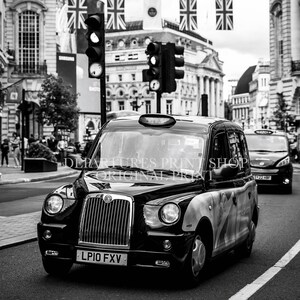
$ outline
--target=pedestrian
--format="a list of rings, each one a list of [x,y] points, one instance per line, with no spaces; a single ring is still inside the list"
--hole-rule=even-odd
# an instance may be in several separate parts
[[[6,162],[6,166],[9,167],[8,152],[9,154],[9,141],[8,139],[4,139],[2,144],[1,145],[1,151],[2,155],[1,160],[1,165],[2,167],[4,163],[4,159]]]
[[[58,142],[55,138],[54,135],[50,135],[49,139],[47,141],[47,145],[50,150],[55,153],[58,151],[57,146]]]
[[[45,137],[44,134],[40,140],[40,143],[44,144],[46,147],[47,145],[46,135]]]
[[[30,145],[36,141],[33,134],[30,134],[30,137],[28,139],[28,147],[29,149]]]
[[[20,166],[20,137],[16,134],[18,133],[14,132],[13,135],[11,142],[11,147],[15,164],[14,168],[19,168]]]
[[[67,146],[67,142],[61,137],[59,141],[58,140],[57,148],[59,152],[60,161],[62,166],[64,166],[65,158],[65,154]]]

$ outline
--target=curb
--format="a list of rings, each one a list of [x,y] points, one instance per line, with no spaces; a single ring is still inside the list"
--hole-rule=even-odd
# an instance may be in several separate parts
[[[78,171],[71,171],[71,172],[59,174],[50,175],[45,177],[33,178],[20,178],[12,180],[0,180],[0,185],[10,184],[25,183],[30,182],[34,182],[46,180],[50,180],[52,179],[64,177],[78,174]]]
[[[0,249],[3,249],[8,248],[14,246],[23,244],[35,241],[37,241],[37,234],[35,233],[33,234],[28,234],[24,235],[20,238],[16,237],[11,237],[13,238],[6,239],[0,242]]]

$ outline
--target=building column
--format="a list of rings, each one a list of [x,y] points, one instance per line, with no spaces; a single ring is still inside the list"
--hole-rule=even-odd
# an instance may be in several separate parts
[[[215,83],[214,78],[211,78],[210,83],[211,99],[210,97],[211,101],[211,115],[209,116],[215,117],[216,106],[215,99]]]
[[[200,75],[198,78],[198,93],[199,91],[198,98],[199,100],[197,110],[198,115],[202,115],[202,99],[201,97],[204,92],[204,77]]]
[[[211,100],[210,95],[210,82],[209,77],[205,77],[205,86],[204,93],[208,95],[208,116],[211,116],[211,112],[210,103]]]
[[[216,100],[215,98],[216,105],[215,116],[218,117],[220,116],[220,110],[221,112],[220,103],[221,103],[220,96],[220,81],[218,80],[215,81],[216,91]]]

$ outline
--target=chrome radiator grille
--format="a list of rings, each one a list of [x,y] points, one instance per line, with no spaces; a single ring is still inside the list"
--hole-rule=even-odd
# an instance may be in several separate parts
[[[85,201],[81,218],[79,236],[79,244],[87,244],[95,246],[106,246],[122,248],[128,248],[129,246],[130,235],[132,219],[132,199],[128,197],[124,196],[108,194],[98,194],[96,195],[89,195],[85,200]],[[111,201],[105,201],[109,197]]]

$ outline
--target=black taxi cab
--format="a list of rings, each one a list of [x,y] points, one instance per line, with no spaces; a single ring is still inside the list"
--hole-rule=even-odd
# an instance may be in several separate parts
[[[287,193],[292,193],[293,169],[291,161],[289,144],[287,136],[285,132],[268,129],[257,129],[259,130],[250,131],[245,133],[249,150],[250,157],[250,161],[252,172],[259,186],[271,187],[272,186],[277,186]]]
[[[230,121],[207,117],[173,116],[158,114],[145,114],[140,116],[129,116],[111,120],[101,128],[85,160],[66,162],[72,168],[82,168],[81,174],[73,183],[59,187],[45,198],[40,221],[37,226],[39,246],[45,271],[53,275],[68,273],[74,263],[134,267],[148,267],[178,270],[185,282],[192,285],[197,284],[210,260],[228,251],[234,250],[240,255],[249,256],[254,242],[259,215],[257,189],[257,185],[251,173],[246,140],[241,128]]]

